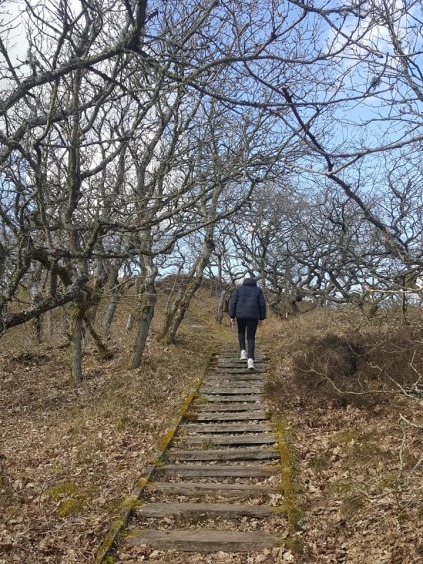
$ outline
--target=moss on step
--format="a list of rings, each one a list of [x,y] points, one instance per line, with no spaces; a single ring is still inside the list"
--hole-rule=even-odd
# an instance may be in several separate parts
[[[288,523],[292,526],[294,530],[298,530],[301,526],[304,516],[304,512],[301,506],[298,494],[299,488],[295,481],[294,473],[293,469],[295,460],[293,452],[289,445],[288,436],[288,428],[285,422],[280,421],[275,424],[275,434],[277,442],[277,449],[280,455],[281,461],[280,483],[279,488],[284,497],[284,502],[280,507],[281,511],[286,512]]]

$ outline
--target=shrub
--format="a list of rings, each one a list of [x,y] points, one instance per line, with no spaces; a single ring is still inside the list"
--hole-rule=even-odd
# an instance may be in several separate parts
[[[358,333],[341,335],[331,334],[306,339],[298,343],[297,351],[293,356],[293,368],[294,380],[300,391],[311,399],[310,392],[317,398],[327,398],[340,405],[351,403],[358,405],[371,405],[385,401],[395,393],[419,394],[418,381],[423,372],[423,352],[421,331],[410,327],[402,327],[383,332],[369,331]]]

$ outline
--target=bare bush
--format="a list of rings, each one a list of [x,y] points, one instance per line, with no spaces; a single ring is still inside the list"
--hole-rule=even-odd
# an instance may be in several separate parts
[[[302,396],[311,401],[330,401],[338,405],[354,404],[360,407],[372,407],[379,403],[388,401],[393,395],[398,393],[415,397],[421,394],[419,386],[423,369],[423,353],[421,349],[422,335],[420,330],[408,327],[392,329],[384,333],[368,330],[361,333],[351,333],[344,335],[329,334],[319,337],[307,338],[299,342],[297,351],[293,357],[293,373],[295,382]]]

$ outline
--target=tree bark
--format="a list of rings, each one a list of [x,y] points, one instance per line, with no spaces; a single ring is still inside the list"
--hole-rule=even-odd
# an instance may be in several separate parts
[[[83,329],[83,321],[85,310],[80,304],[75,303],[71,316],[71,371],[73,380],[75,385],[80,385],[83,379],[82,362],[82,351]]]
[[[203,273],[209,261],[211,255],[214,249],[213,234],[213,225],[209,225],[206,236],[203,249],[197,261],[188,277],[189,281],[186,287],[179,292],[177,297],[170,309],[166,312],[165,321],[160,338],[165,340],[167,344],[174,344],[176,339],[177,332],[183,320],[192,298],[201,285],[203,278]]]
[[[155,284],[155,280],[158,273],[157,267],[153,263],[151,256],[144,256],[142,260],[144,267],[143,279],[140,286],[140,319],[131,367],[135,369],[140,366],[143,353],[150,328],[151,322],[154,316],[155,306],[157,299]]]

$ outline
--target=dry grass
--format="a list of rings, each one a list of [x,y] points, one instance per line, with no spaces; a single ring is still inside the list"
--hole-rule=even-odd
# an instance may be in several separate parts
[[[120,307],[109,345],[114,353],[113,359],[101,362],[89,344],[84,355],[85,380],[79,389],[70,381],[68,344],[62,337],[60,311],[55,318],[55,339],[37,346],[28,328],[17,328],[0,341],[0,421],[1,425],[0,470],[0,563],[68,564],[93,562],[95,551],[143,467],[154,457],[160,441],[194,381],[202,374],[212,352],[222,344],[236,342],[236,334],[214,322],[218,297],[204,288],[193,303],[175,346],[164,346],[155,340],[161,325],[162,309],[170,289],[164,289],[140,370],[128,370],[134,336],[124,329],[133,300],[127,294]],[[267,390],[275,415],[284,421],[296,454],[292,486],[304,511],[299,529],[285,540],[297,562],[343,562],[351,564],[420,562],[423,543],[422,432],[423,420],[419,391],[413,386],[422,372],[421,333],[417,328],[398,325],[400,319],[369,319],[351,310],[317,310],[288,320],[270,319],[258,333],[258,346],[269,351],[272,371]],[[269,556],[267,562],[280,562],[282,557]],[[221,561],[236,562],[227,555],[220,555]]]
[[[422,481],[423,475],[422,441],[423,418],[421,408],[423,397],[419,391],[423,369],[423,358],[421,322],[417,311],[415,326],[401,325],[401,318],[383,317],[370,321],[359,312],[344,309],[338,312],[319,310],[280,323],[274,322],[270,336],[274,359],[273,374],[266,390],[277,414],[290,422],[298,459],[295,476],[305,513],[302,529],[299,534],[303,542],[303,554],[297,562],[343,562],[351,564],[384,563],[420,563],[423,543]]]
[[[130,491],[142,468],[154,457],[161,439],[195,380],[202,374],[213,350],[230,337],[228,330],[213,323],[215,302],[205,290],[195,301],[182,328],[176,346],[164,346],[156,342],[155,336],[159,329],[164,298],[160,298],[158,310],[141,368],[137,370],[128,369],[135,332],[128,334],[125,329],[127,316],[133,304],[132,296],[126,295],[120,307],[109,345],[115,354],[112,360],[100,362],[92,346],[88,345],[84,357],[84,382],[80,388],[75,388],[70,378],[68,345],[61,335],[62,321],[60,311],[56,316],[56,339],[37,346],[28,327],[17,327],[0,342],[1,372],[0,410],[1,430],[0,475],[0,504],[2,508],[0,527],[0,563],[80,563],[93,561],[96,549],[116,514],[121,501]]]

